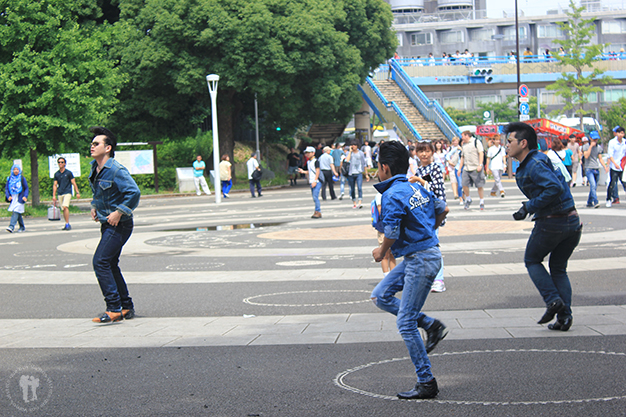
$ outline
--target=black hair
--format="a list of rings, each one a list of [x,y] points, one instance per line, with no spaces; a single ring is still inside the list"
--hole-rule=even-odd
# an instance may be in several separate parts
[[[615,133],[621,132],[625,132],[625,129],[623,127],[619,126],[617,126],[614,131],[615,131]]]
[[[527,141],[529,150],[537,149],[537,135],[534,129],[529,125],[525,123],[521,122],[513,122],[504,127],[504,131],[507,135],[513,132],[517,133],[516,134],[516,138],[519,142],[524,139]]]
[[[389,166],[392,176],[400,174],[406,174],[409,167],[409,154],[405,146],[399,141],[392,141],[386,142],[380,145],[378,160],[379,164],[384,164]]]
[[[105,137],[104,142],[105,140],[105,146],[108,145],[112,147],[109,153],[109,157],[114,158],[114,155],[117,144],[117,139],[116,135],[109,130],[103,127],[99,126],[95,126],[88,129],[97,136],[100,135],[104,135]]]
[[[428,141],[424,141],[422,142],[418,142],[416,146],[415,147],[415,151],[418,152],[428,149],[429,150],[433,153],[435,153],[435,147],[433,143],[433,142]]]
[[[61,156],[61,158],[60,156],[57,160],[57,163],[59,163],[59,161],[63,160],[64,163],[67,163],[65,158]]]

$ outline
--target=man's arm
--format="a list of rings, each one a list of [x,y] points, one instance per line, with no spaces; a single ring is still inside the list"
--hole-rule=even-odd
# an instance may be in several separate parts
[[[386,237],[384,237],[382,245],[374,249],[372,252],[375,262],[381,262],[384,258],[385,255],[390,248],[395,243],[396,239],[390,239]]]
[[[483,167],[484,157],[484,151],[479,151],[479,164],[477,170],[477,172],[479,172],[481,171]]]
[[[446,206],[443,212],[439,214],[437,214],[435,219],[436,219],[435,227],[434,228],[436,229],[442,224],[446,217],[449,211],[449,210],[448,206]]]
[[[77,184],[75,180],[75,178],[72,178],[71,182],[74,187],[76,194],[77,198],[80,198],[80,192],[78,188]]]

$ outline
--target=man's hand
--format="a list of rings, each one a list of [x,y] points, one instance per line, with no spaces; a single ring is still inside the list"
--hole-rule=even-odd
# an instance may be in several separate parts
[[[107,221],[110,225],[115,226],[117,226],[122,215],[122,213],[118,211],[115,211],[113,212],[107,216]]]
[[[513,218],[518,221],[520,220],[524,220],[527,217],[528,213],[527,209],[526,208],[526,203],[522,203],[522,206],[517,212],[513,213]]]
[[[312,183],[311,184],[311,188],[315,188],[317,185],[317,181],[316,181]]]
[[[92,220],[96,221],[97,222],[99,221],[97,217],[97,213],[96,209],[94,209],[92,208],[90,213],[91,215]]]
[[[477,172],[480,172],[482,170],[482,166],[480,163],[479,166],[477,168]]]
[[[382,247],[376,247],[372,252],[373,257],[375,261],[376,262],[380,262],[384,259],[385,253],[386,252],[382,252]]]
[[[53,196],[52,201],[54,206],[58,205],[57,204],[57,198]]]

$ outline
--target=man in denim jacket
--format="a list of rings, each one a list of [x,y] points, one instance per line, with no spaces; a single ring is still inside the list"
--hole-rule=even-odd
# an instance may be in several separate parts
[[[400,399],[421,399],[434,398],[438,393],[437,383],[431,372],[431,365],[427,355],[445,335],[445,326],[437,320],[427,316],[420,311],[431,289],[433,281],[441,267],[441,253],[438,245],[439,241],[435,230],[445,218],[449,210],[444,201],[436,199],[432,193],[418,184],[410,184],[406,177],[409,161],[409,153],[400,141],[391,141],[380,145],[378,174],[381,182],[373,186],[382,194],[381,217],[384,233],[383,243],[372,252],[375,262],[381,262],[389,248],[396,258],[401,256],[405,259],[393,269],[389,273],[375,288],[371,296],[376,306],[397,316],[397,327],[405,342],[417,374],[417,383],[414,389],[397,394]],[[417,326],[427,329],[428,339],[425,347]],[[395,298],[395,293],[402,291],[402,299]]]
[[[547,305],[546,311],[538,323],[543,324],[549,322],[557,315],[556,323],[548,325],[548,329],[565,331],[569,330],[573,322],[571,309],[572,291],[566,269],[569,258],[580,241],[582,230],[582,226],[568,185],[560,171],[554,167],[548,157],[537,151],[537,136],[533,128],[524,123],[518,122],[507,125],[505,131],[508,135],[508,154],[521,162],[516,172],[516,181],[519,188],[528,199],[513,216],[517,220],[524,220],[529,213],[534,215],[535,226],[527,243],[524,260],[528,273]],[[550,253],[549,266],[549,274],[541,262]]]
[[[120,163],[113,159],[117,142],[114,134],[104,127],[94,127],[90,129],[96,135],[91,142],[92,167],[89,176],[89,182],[93,192],[93,199],[91,203],[91,215],[93,220],[101,223],[101,239],[93,257],[93,267],[106,303],[106,311],[100,316],[92,320],[97,323],[106,323],[134,318],[134,306],[118,264],[122,248],[129,238],[133,229],[133,211],[138,205],[140,197],[140,190],[126,169]]]

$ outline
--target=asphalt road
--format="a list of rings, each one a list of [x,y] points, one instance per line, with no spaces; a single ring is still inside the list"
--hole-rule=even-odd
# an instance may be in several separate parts
[[[389,317],[368,301],[369,293],[383,275],[370,256],[377,240],[370,224],[369,203],[374,195],[371,183],[364,183],[364,208],[354,210],[349,199],[322,202],[322,220],[309,219],[314,210],[309,189],[303,186],[265,192],[262,198],[251,199],[248,194],[234,194],[217,207],[212,196],[143,199],[136,214],[134,233],[123,252],[121,262],[139,317],[113,326],[92,325],[90,320],[105,309],[91,266],[91,256],[99,237],[99,229],[86,214],[71,216],[73,231],[61,232],[62,225],[42,219],[26,219],[27,233],[0,235],[0,416],[97,416],[410,416],[535,416],[539,415],[626,416],[626,287],[623,282],[626,241],[624,207],[584,209],[588,189],[580,186],[572,189],[584,224],[583,238],[569,265],[574,294],[574,325],[568,333],[556,334],[534,323],[545,307],[523,268],[523,251],[533,222],[514,222],[510,216],[524,200],[512,181],[506,184],[507,198],[487,197],[484,212],[475,207],[465,212],[453,199],[448,223],[440,232],[445,265],[447,292],[429,295],[424,310],[445,317],[452,332],[430,356],[441,392],[436,401],[397,401],[394,393],[409,389],[416,380],[403,342],[389,325]],[[233,321],[225,334],[205,335],[197,346],[154,337],[164,323],[186,335],[191,324],[203,319]],[[373,331],[355,330],[351,339],[343,339],[342,327],[332,321],[343,315],[351,319],[379,317],[385,325]],[[276,333],[265,345],[258,342],[274,330],[264,325],[275,317],[295,323],[304,317],[309,325],[299,335]],[[305,337],[314,325],[330,327],[339,336],[321,341]],[[33,385],[25,398],[20,381],[23,375],[37,377],[37,399],[33,399]],[[470,324],[470,318],[482,314],[497,318],[489,324]],[[65,327],[89,334],[90,341],[65,332]],[[518,324],[518,314],[528,314],[528,324]],[[228,338],[239,330],[239,338]],[[476,190],[471,191],[477,207]]]

